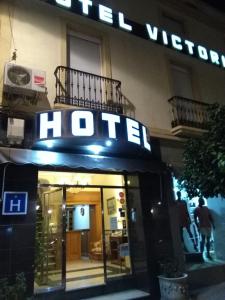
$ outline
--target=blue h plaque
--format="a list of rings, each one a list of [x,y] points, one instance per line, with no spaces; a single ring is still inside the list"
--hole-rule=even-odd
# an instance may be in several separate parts
[[[27,205],[28,193],[26,192],[4,192],[3,205],[2,211],[2,215],[26,215],[27,213]]]

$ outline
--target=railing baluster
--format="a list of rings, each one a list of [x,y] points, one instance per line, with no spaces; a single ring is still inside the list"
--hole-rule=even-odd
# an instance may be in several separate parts
[[[94,77],[94,99],[96,102],[96,77]]]
[[[97,79],[99,80],[99,89],[100,95],[100,99],[101,105],[103,101],[102,88],[102,79],[101,78]]]
[[[70,71],[69,73],[69,77],[68,80],[69,78],[70,87],[70,91],[69,100],[70,98],[69,104],[73,104],[74,98],[74,90],[75,90],[74,86],[75,88],[74,79],[75,76],[74,71]]]
[[[82,74],[83,80],[83,98],[85,101],[85,74],[84,73]]]
[[[79,72],[77,72],[77,99],[81,98],[80,97],[80,93],[79,88],[80,90],[79,76]]]
[[[91,76],[89,73],[88,80],[89,88],[88,86],[89,93],[89,100],[91,100]]]
[[[104,83],[105,97],[104,101],[105,100],[104,102],[107,103],[108,101],[108,80],[104,79]]]

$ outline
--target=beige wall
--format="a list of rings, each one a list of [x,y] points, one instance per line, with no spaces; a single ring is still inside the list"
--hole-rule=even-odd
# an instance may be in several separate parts
[[[0,71],[1,69],[0,76],[0,104],[2,99],[3,84],[4,68],[5,62],[6,62],[10,61],[11,53],[11,45],[12,41],[10,27],[10,19],[8,13],[8,7],[2,2],[0,2]],[[13,16],[13,8],[11,12]]]
[[[52,14],[42,5],[36,4],[35,1],[26,1],[16,1],[15,8],[14,18],[12,23],[13,27],[13,32],[18,55],[17,64],[26,66],[32,68],[46,71],[46,78],[48,90],[48,98],[51,103],[54,99],[55,95],[54,86],[54,71],[56,67],[62,63],[61,55],[63,42],[62,37],[65,38],[62,34],[62,28],[61,19],[54,14]]]
[[[54,70],[59,65],[66,65],[66,27],[93,33],[97,33],[104,38],[106,63],[108,67],[104,68],[106,75],[110,73],[108,68],[111,68],[112,77],[122,81],[122,91],[136,107],[136,118],[150,127],[167,131],[171,129],[170,108],[167,101],[172,95],[170,83],[169,61],[172,60],[190,67],[193,72],[195,96],[198,100],[209,102],[225,102],[225,71],[220,69],[153,43],[93,21],[50,6],[39,1],[15,0],[15,7],[10,9],[15,13],[12,22],[12,29],[18,56],[17,63],[29,67],[46,71],[47,77],[48,98],[52,107],[55,96],[55,85]],[[210,29],[210,34],[205,33],[208,25],[200,23],[191,17],[183,16],[187,34],[189,39],[199,41],[204,45],[215,49],[224,50],[224,41],[222,32]],[[129,7],[120,1],[105,1],[101,3],[108,3],[116,11],[122,11],[129,18],[142,23],[148,22],[159,25],[161,21],[160,16],[162,9],[157,6],[158,2],[153,0],[151,10],[143,10],[137,1],[130,1]],[[11,33],[9,29],[9,19],[7,13],[7,1],[3,1],[0,12],[1,28],[0,45],[3,49],[0,56],[0,68],[9,60],[13,49]],[[169,11],[167,6],[165,10]]]

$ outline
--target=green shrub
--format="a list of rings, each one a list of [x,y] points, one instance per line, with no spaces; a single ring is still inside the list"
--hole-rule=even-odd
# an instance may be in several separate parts
[[[27,298],[25,297],[26,291],[26,279],[24,275],[24,273],[17,273],[16,276],[14,284],[10,284],[7,278],[0,279],[0,300],[24,300]]]

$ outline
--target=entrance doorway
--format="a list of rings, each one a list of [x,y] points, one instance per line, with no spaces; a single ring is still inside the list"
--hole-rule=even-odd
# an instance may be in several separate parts
[[[66,288],[67,290],[96,285],[104,284],[104,267],[102,235],[103,235],[102,225],[102,211],[101,192],[100,188],[81,188],[73,187],[66,189]]]
[[[35,288],[36,292],[43,290],[60,288],[61,289],[71,290],[89,287],[104,284],[116,277],[126,276],[131,274],[131,266],[128,221],[128,214],[126,196],[125,180],[123,175],[105,174],[54,172],[40,171],[38,193],[36,231],[36,257]]]

